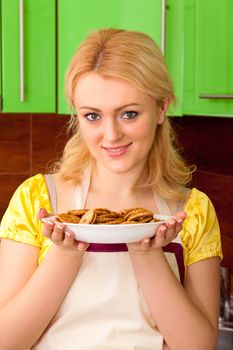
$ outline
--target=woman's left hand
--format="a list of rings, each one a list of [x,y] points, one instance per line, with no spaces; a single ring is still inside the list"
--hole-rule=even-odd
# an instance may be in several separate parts
[[[166,245],[168,244],[175,239],[180,231],[181,231],[183,222],[184,221],[186,217],[186,212],[182,211],[175,214],[174,217],[168,220],[163,224],[159,226],[157,230],[156,235],[151,238],[147,237],[145,237],[142,241],[133,243],[129,243],[127,244],[129,252],[131,251],[134,252],[145,252],[153,250],[157,248],[161,248]]]

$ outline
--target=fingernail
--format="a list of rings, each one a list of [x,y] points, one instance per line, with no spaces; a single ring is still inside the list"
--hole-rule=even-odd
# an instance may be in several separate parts
[[[175,220],[172,220],[168,221],[168,224],[173,225],[175,224]]]
[[[66,231],[65,234],[67,237],[71,237],[71,233],[68,231]]]
[[[177,219],[177,223],[182,223],[184,221],[181,219]]]
[[[51,226],[55,225],[54,224],[54,222],[50,220],[46,222]]]
[[[56,224],[56,227],[60,229],[63,229],[64,227],[64,226],[60,224]]]
[[[83,243],[79,243],[78,246],[78,250],[83,251],[84,249],[84,244]]]
[[[147,238],[145,240],[144,238],[144,243],[147,244],[148,244],[150,240],[151,239]]]

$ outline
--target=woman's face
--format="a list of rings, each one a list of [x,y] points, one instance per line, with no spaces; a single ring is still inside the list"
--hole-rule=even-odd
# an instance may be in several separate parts
[[[89,72],[80,77],[74,92],[74,102],[79,120],[81,133],[90,153],[97,163],[116,173],[122,173],[131,171],[137,168],[144,167],[155,136],[157,125],[162,123],[164,115],[157,106],[154,99],[148,95],[140,91],[125,80],[113,78],[104,77],[95,72]]]

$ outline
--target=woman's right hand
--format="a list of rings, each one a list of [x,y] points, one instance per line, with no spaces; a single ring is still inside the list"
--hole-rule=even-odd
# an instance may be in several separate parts
[[[51,240],[54,244],[62,249],[73,251],[85,252],[89,245],[89,244],[84,242],[75,240],[74,234],[72,230],[67,229],[65,224],[59,223],[55,223],[55,222],[51,220],[44,223],[44,226],[42,232],[43,235]],[[47,212],[45,208],[40,208],[39,212],[38,213],[38,219],[42,219],[42,218],[50,216],[51,214]]]

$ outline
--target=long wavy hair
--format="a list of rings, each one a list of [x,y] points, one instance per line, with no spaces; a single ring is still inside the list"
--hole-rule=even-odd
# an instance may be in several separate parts
[[[172,83],[162,54],[159,47],[150,37],[143,33],[139,32],[117,29],[103,29],[91,33],[81,44],[72,59],[66,73],[65,82],[65,87],[67,100],[71,113],[74,109],[73,94],[80,77],[85,73],[94,71],[103,76],[123,79],[130,83],[143,92],[153,97],[158,104],[162,106],[166,99],[175,100]],[[191,180],[194,167],[187,166],[182,158],[178,149],[173,131],[167,117],[166,116],[164,123],[158,126],[152,147],[148,156],[148,176],[144,186],[152,186],[164,197],[168,199],[180,199],[183,197],[182,186],[186,186]],[[56,171],[60,172],[64,179],[73,181],[78,184],[84,171],[92,162],[92,158],[89,152],[80,132],[78,118],[72,113],[68,128],[72,129],[73,135],[67,143],[64,150],[62,158],[56,165]]]

